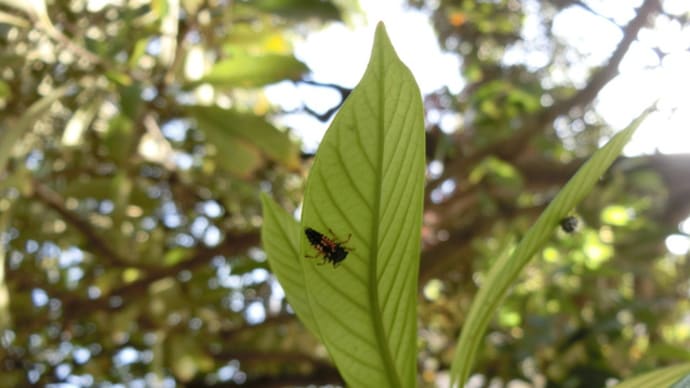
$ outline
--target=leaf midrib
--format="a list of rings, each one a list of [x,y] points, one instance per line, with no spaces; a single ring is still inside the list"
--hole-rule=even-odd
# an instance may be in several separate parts
[[[373,45],[378,48],[379,65],[377,81],[378,94],[377,99],[379,114],[376,133],[378,137],[377,144],[379,148],[377,157],[376,172],[378,179],[378,186],[374,196],[374,216],[371,228],[372,244],[369,263],[369,283],[367,288],[369,300],[372,310],[372,318],[376,339],[381,355],[388,380],[391,387],[401,387],[399,379],[388,343],[382,320],[383,312],[379,301],[377,275],[377,262],[379,250],[379,225],[381,205],[381,194],[383,190],[383,173],[385,116],[385,50],[382,43]],[[372,72],[375,77],[376,72]]]

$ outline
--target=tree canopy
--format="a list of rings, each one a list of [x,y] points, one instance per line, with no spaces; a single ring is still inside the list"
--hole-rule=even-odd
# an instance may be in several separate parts
[[[297,113],[327,122],[350,95],[350,88],[311,77],[311,69],[295,55],[293,43],[331,23],[349,21],[361,11],[354,2],[311,0],[199,1],[195,0],[34,2],[5,0],[0,2],[0,307],[0,369],[5,386],[56,383],[89,386],[109,383],[263,387],[345,383],[322,344],[297,318],[267,260],[259,235],[263,219],[261,192],[293,215],[300,211],[314,155],[281,117]],[[461,331],[472,302],[492,265],[512,251],[561,187],[614,130],[595,110],[595,103],[640,37],[664,24],[688,32],[690,10],[680,10],[669,0],[642,0],[638,6],[620,5],[630,16],[606,15],[593,0],[410,1],[407,6],[429,14],[442,50],[458,54],[464,87],[459,92],[445,88],[425,95],[426,176],[418,285],[417,375],[420,387],[444,386]],[[670,252],[665,243],[669,237],[688,240],[689,229],[679,225],[690,216],[690,154],[656,154],[621,157],[572,214],[579,222],[571,233],[556,229],[546,247],[534,257],[492,321],[473,369],[475,382],[522,380],[536,387],[599,386],[690,359],[689,253]],[[601,63],[593,64],[553,30],[554,20],[575,8],[620,30],[619,43]],[[326,112],[317,112],[296,94],[291,108],[269,100],[264,87],[281,82],[336,92],[342,99]],[[651,47],[657,65],[677,54],[664,47]],[[642,122],[658,108],[653,105],[631,115]],[[536,37],[524,33],[529,23],[539,31]],[[517,50],[520,60],[505,60]]]

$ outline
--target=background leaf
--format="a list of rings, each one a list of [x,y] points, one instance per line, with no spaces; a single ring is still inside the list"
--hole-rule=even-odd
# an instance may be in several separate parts
[[[419,90],[410,72],[398,58],[385,32],[383,25],[379,23],[369,65],[360,83],[348,98],[325,136],[317,154],[306,188],[302,224],[330,236],[330,228],[336,234],[333,238],[345,240],[351,232],[351,240],[345,244],[354,249],[339,268],[317,265],[317,260],[302,260],[310,300],[324,342],[348,384],[359,387],[407,387],[416,385],[416,298],[424,172],[424,145],[423,112]],[[314,255],[314,249],[302,235],[302,255]]]
[[[265,154],[272,159],[281,163],[286,167],[294,169],[299,166],[298,146],[286,133],[279,130],[262,117],[247,113],[215,107],[196,106],[188,108],[199,124],[214,141],[218,137],[230,137],[244,140],[259,148]]]
[[[278,14],[284,17],[296,18],[313,17],[319,17],[328,20],[328,19],[335,20],[339,19],[340,13],[338,9],[331,1],[315,0],[255,0],[246,4],[261,11],[273,14]]]
[[[484,282],[480,286],[479,291],[472,304],[467,320],[464,324],[451,367],[451,385],[456,386],[466,381],[487,327],[490,321],[509,289],[524,267],[538,250],[542,248],[552,234],[555,227],[589,192],[617,157],[634,132],[652,110],[647,110],[627,128],[619,133],[605,146],[596,152],[575,174],[549,205],[529,230],[512,255],[501,256],[492,267]]]
[[[242,178],[247,178],[262,165],[263,161],[258,147],[248,141],[237,136],[231,132],[233,122],[218,122],[218,121],[200,114],[195,116],[199,128],[204,134],[208,144],[213,146],[213,150],[212,155],[219,165],[220,168]]]
[[[267,54],[255,55],[236,53],[235,57],[218,62],[211,69],[203,78],[192,84],[209,83],[217,86],[232,87],[257,87],[289,79],[296,80],[309,70],[304,64],[291,55],[275,54],[271,53]]]

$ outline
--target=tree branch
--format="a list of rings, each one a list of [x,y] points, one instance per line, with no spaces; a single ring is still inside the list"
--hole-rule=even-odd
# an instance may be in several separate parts
[[[117,267],[139,266],[127,259],[115,250],[97,231],[97,227],[86,220],[76,213],[66,208],[64,199],[61,195],[39,181],[33,178],[32,183],[32,196],[40,201],[45,205],[56,212],[70,225],[83,235],[89,247],[110,265]]]
[[[511,159],[519,149],[520,151],[534,135],[541,132],[552,125],[553,120],[576,108],[580,108],[591,103],[605,85],[618,74],[618,67],[642,28],[648,23],[650,16],[661,9],[660,0],[646,0],[638,10],[637,14],[623,30],[623,36],[616,49],[604,66],[592,76],[586,86],[570,98],[557,102],[549,108],[544,110],[535,118],[529,121],[525,127],[506,140],[497,145],[496,149],[490,149],[488,153],[479,151],[476,161],[483,159],[486,155],[495,154],[507,159]]]
[[[543,113],[540,123],[542,127],[551,124],[552,120],[559,116],[568,113],[572,108],[581,107],[592,102],[604,86],[618,74],[618,68],[633,42],[635,41],[640,30],[648,24],[651,15],[661,10],[661,5],[659,0],[646,0],[638,9],[637,14],[623,30],[623,37],[619,44],[607,63],[602,69],[595,73],[588,83],[587,86],[570,98],[555,104]]]
[[[112,297],[121,297],[124,305],[128,301],[141,296],[153,282],[164,278],[177,276],[182,270],[192,270],[203,265],[207,265],[212,258],[218,256],[224,256],[229,257],[245,253],[249,248],[259,244],[259,236],[257,232],[229,237],[226,237],[222,244],[212,248],[200,247],[191,258],[184,260],[173,266],[151,269],[147,274],[140,278],[116,289],[107,294],[95,299],[74,299],[63,303],[63,317],[67,319],[98,310],[107,309],[117,309],[121,306],[111,307],[108,302]]]

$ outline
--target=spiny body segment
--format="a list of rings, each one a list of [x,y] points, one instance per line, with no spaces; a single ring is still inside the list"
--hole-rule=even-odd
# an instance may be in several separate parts
[[[330,238],[319,232],[311,228],[307,227],[305,230],[305,234],[309,242],[318,252],[316,256],[305,256],[308,258],[323,258],[323,261],[319,264],[332,263],[334,268],[338,266],[343,260],[345,260],[349,252],[354,249],[342,245],[349,241],[351,237],[351,233],[345,241],[339,241],[334,238]],[[330,233],[334,236],[333,231],[329,229]]]

